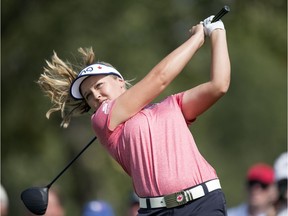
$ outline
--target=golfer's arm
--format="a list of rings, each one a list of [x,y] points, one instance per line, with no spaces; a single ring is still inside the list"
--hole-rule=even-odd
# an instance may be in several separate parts
[[[138,112],[145,106],[155,99],[171,82],[182,70],[199,48],[200,48],[204,41],[204,35],[202,26],[200,26],[198,31],[179,47],[172,52],[167,56],[160,62],[140,81],[116,99],[116,101],[111,114],[110,123],[110,129],[114,129],[116,126],[125,121],[134,115]]]
[[[214,88],[214,90],[220,94],[219,96],[220,96],[224,95],[221,93],[226,93],[228,90],[230,83],[230,62],[227,44],[226,37],[226,32],[227,31],[218,29],[213,32],[211,36],[212,51],[211,70],[211,82]]]
[[[191,120],[195,118],[201,114],[214,104],[217,100],[223,96],[228,90],[230,83],[230,63],[227,44],[226,38],[226,34],[225,30],[214,30],[210,38],[211,42],[211,65],[210,80],[205,83],[188,90],[184,94],[183,99],[183,103],[182,110],[183,108],[183,113],[186,119]]]

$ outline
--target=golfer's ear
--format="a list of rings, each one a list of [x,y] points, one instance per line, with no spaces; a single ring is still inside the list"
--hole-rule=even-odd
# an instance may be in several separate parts
[[[119,83],[120,83],[121,88],[125,87],[125,81],[119,77],[117,78]]]

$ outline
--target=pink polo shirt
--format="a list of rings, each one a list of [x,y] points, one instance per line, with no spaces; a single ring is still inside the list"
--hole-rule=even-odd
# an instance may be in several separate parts
[[[93,128],[100,142],[109,152],[112,156],[132,178],[135,191],[141,197],[150,197],[166,195],[188,188],[206,181],[217,178],[217,174],[211,165],[203,158],[198,149],[191,133],[188,127],[188,123],[184,118],[181,108],[183,93],[179,93],[168,97],[161,102],[147,106],[134,116],[111,131],[107,128],[110,120],[110,112],[114,101],[104,102],[91,119]]]

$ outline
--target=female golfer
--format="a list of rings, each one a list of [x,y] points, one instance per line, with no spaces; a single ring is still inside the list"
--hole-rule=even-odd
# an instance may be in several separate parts
[[[95,62],[94,54],[92,49],[78,49],[83,56],[84,64],[77,74],[69,62],[63,62],[55,53],[45,69],[39,80],[40,86],[51,98],[54,105],[47,113],[48,117],[54,111],[61,110],[63,118],[62,126],[67,127],[72,116],[86,112],[91,108],[94,112],[91,118],[93,128],[100,142],[123,168],[132,179],[134,188],[139,197],[140,205],[139,216],[150,215],[226,215],[225,199],[216,173],[212,166],[205,160],[198,150],[192,135],[188,127],[196,118],[210,107],[222,96],[227,92],[230,82],[230,64],[226,39],[226,34],[222,20],[211,24],[212,15],[199,24],[192,27],[191,31],[191,37],[157,64],[144,78],[131,87],[127,88],[127,83],[119,72],[109,64],[102,62]],[[204,43],[205,35],[210,37],[211,43],[211,72],[209,81],[187,90],[170,96],[158,103],[150,104],[154,99],[159,96],[188,63],[196,52]]]

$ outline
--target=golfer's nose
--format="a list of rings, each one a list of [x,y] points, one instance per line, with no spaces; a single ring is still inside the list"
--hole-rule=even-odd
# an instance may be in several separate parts
[[[100,100],[101,96],[100,92],[95,90],[92,90],[92,93],[95,100]]]
[[[102,97],[100,93],[98,93],[95,95],[95,99],[98,101],[100,101]]]

